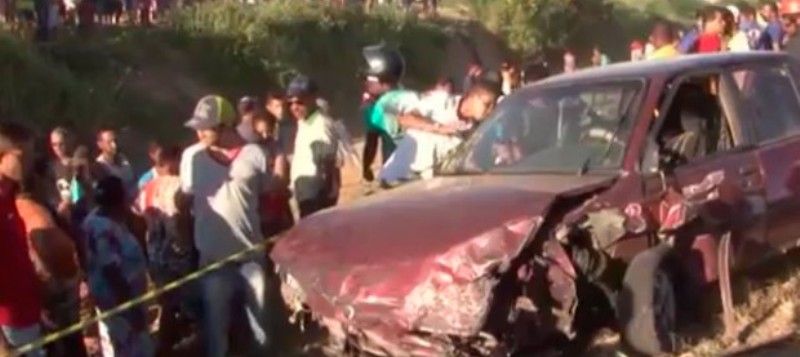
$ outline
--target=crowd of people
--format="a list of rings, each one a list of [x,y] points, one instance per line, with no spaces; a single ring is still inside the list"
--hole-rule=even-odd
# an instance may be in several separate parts
[[[46,155],[39,155],[33,133],[23,125],[0,122],[0,217],[0,305],[0,355],[40,339],[44,334],[70,326],[89,313],[102,313],[187,275],[258,246],[302,220],[338,204],[342,164],[350,148],[343,126],[333,119],[314,79],[299,74],[284,88],[258,97],[243,97],[235,104],[220,95],[201,97],[185,127],[195,134],[196,142],[186,148],[153,142],[149,150],[150,168],[138,175],[119,145],[114,129],[103,129],[94,134],[94,145],[80,145],[75,132],[63,126],[48,132]],[[361,163],[363,180],[387,189],[411,180],[431,178],[435,166],[472,134],[502,98],[522,86],[549,76],[551,71],[543,60],[519,67],[509,62],[492,71],[472,63],[460,89],[453,80],[443,78],[424,93],[411,90],[402,85],[406,69],[403,55],[386,45],[364,47],[364,94],[361,108],[366,139]],[[278,282],[269,258],[262,249],[201,275],[195,282],[105,319],[97,325],[26,353],[30,356],[150,356],[169,353],[189,333],[198,333],[202,351],[210,356],[228,356],[234,348],[260,355],[277,346],[280,324],[273,309],[280,304],[274,297]],[[692,53],[762,50],[775,51],[796,47],[795,25],[800,13],[800,0],[785,0],[780,7],[769,3],[758,11],[750,7],[707,7],[698,14],[696,27],[681,34],[669,23],[656,23],[646,44],[633,43],[630,60],[654,60]],[[603,66],[611,61],[597,48],[590,59],[593,66]],[[574,54],[565,54],[564,73],[577,70]],[[371,169],[380,151],[381,169],[377,174]]]
[[[37,159],[32,132],[21,124],[0,123],[0,208],[2,212],[0,248],[0,352],[36,341],[45,332],[64,328],[80,321],[82,311],[103,312],[240,251],[251,248],[293,225],[295,218],[289,200],[296,200],[300,219],[337,203],[340,161],[337,128],[328,115],[312,78],[300,75],[282,92],[269,93],[263,100],[245,96],[235,108],[227,99],[213,94],[200,99],[186,127],[196,133],[197,141],[186,149],[153,143],[149,151],[152,167],[137,177],[128,159],[119,149],[115,130],[101,129],[95,136],[96,157],[91,158],[89,147],[78,145],[74,131],[59,127],[50,131],[48,156]],[[229,355],[228,335],[245,318],[252,322],[247,345],[258,351],[269,349],[272,324],[266,320],[267,287],[273,273],[263,249],[205,275],[197,283],[157,298],[155,311],[147,303],[102,320],[98,331],[74,334],[26,354],[30,356],[84,356],[89,353],[107,356],[153,356],[157,350],[165,353],[181,339],[190,322],[198,322],[204,349],[211,356]],[[155,339],[150,332],[155,323],[160,327]]]
[[[736,5],[721,6],[709,5],[698,10],[693,25],[687,28],[666,20],[656,21],[646,41],[636,40],[630,44],[630,61],[635,61],[672,58],[688,54],[730,52],[767,51],[785,51],[800,59],[800,38],[797,31],[800,20],[800,0],[784,0],[778,2],[766,1],[758,8],[746,2]],[[564,72],[576,71],[574,54],[567,50],[564,54]],[[596,47],[591,60],[592,66],[600,66],[610,63]]]
[[[0,4],[1,21],[15,25],[24,32],[33,32],[36,39],[42,41],[48,41],[63,28],[74,27],[83,32],[91,31],[97,26],[135,25],[148,26],[152,25],[170,9],[177,8],[193,2],[192,0],[2,0]],[[338,6],[344,6],[357,1],[366,11],[370,11],[377,5],[395,5],[408,13],[412,10],[415,0],[313,0],[320,3],[328,3]],[[438,0],[418,0],[421,4],[421,14],[431,16],[436,15],[438,7]],[[260,2],[255,0],[240,0],[244,3],[253,4]]]

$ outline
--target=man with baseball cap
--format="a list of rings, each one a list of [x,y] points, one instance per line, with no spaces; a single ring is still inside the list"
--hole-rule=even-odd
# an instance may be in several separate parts
[[[333,206],[337,203],[340,183],[340,176],[338,155],[339,139],[336,133],[333,120],[324,113],[318,106],[318,89],[316,83],[307,76],[299,75],[292,80],[287,89],[286,95],[290,113],[297,121],[298,125],[290,173],[291,183],[299,209],[301,218],[312,214],[323,209]]]
[[[221,96],[206,96],[198,104],[193,117],[185,125],[196,130],[205,147],[195,154],[191,166],[191,191],[194,214],[194,240],[199,256],[199,265],[204,266],[215,263],[229,256],[260,244],[264,238],[259,206],[262,196],[269,193],[280,184],[280,180],[275,180],[267,164],[273,161],[259,145],[249,142],[241,136],[233,106]],[[229,356],[228,335],[235,317],[248,315],[252,333],[248,346],[254,355],[262,355],[268,351],[271,334],[267,321],[266,292],[269,264],[265,254],[255,254],[229,264],[205,276],[201,281],[202,294],[204,302],[203,326],[205,347],[208,356]],[[234,299],[246,296],[244,304],[235,304]]]

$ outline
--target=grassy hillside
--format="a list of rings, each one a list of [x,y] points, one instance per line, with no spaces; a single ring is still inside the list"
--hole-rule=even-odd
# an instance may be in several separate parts
[[[247,94],[260,95],[286,81],[295,72],[305,72],[319,78],[323,92],[333,101],[335,110],[351,115],[359,97],[359,81],[356,75],[361,62],[360,51],[363,46],[383,41],[399,46],[406,55],[409,65],[409,82],[413,85],[428,84],[439,74],[448,40],[448,24],[418,21],[389,10],[367,16],[357,9],[340,9],[288,1],[273,1],[256,7],[224,2],[207,3],[172,13],[166,25],[156,29],[123,28],[105,29],[89,36],[63,34],[55,43],[36,47],[7,33],[0,34],[0,87],[0,116],[33,122],[38,127],[47,127],[55,123],[71,122],[82,128],[95,128],[101,126],[130,127],[132,131],[158,137],[174,138],[176,133],[184,133],[180,125],[191,112],[194,101],[204,94],[216,92],[235,98]]]

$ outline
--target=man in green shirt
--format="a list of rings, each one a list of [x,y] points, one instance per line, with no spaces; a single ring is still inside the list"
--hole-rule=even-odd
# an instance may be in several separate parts
[[[374,181],[374,176],[371,167],[377,153],[377,147],[379,140],[381,145],[381,155],[384,163],[390,157],[396,146],[395,142],[399,137],[401,132],[397,121],[397,117],[411,110],[416,106],[419,99],[418,93],[402,88],[401,81],[405,72],[405,61],[401,54],[395,49],[381,44],[365,47],[362,52],[366,65],[364,71],[365,89],[371,100],[364,108],[363,117],[365,125],[366,139],[363,155],[363,179],[368,182]]]

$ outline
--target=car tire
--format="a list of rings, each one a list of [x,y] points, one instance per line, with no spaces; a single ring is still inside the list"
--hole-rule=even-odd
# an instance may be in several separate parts
[[[669,258],[672,248],[666,245],[659,245],[637,255],[628,266],[625,273],[622,288],[617,299],[617,309],[618,321],[623,342],[631,352],[647,356],[655,356],[674,353],[677,349],[676,336],[676,296],[669,262]]]

